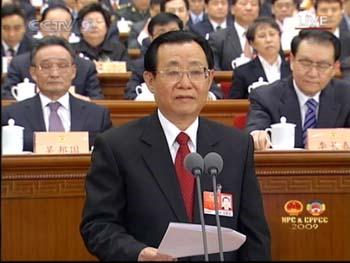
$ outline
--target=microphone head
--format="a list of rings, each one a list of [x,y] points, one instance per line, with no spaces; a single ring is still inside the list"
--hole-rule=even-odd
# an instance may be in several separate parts
[[[184,165],[185,167],[192,175],[197,176],[201,175],[203,173],[204,167],[204,161],[201,155],[195,152],[192,152],[187,155],[184,160]]]
[[[221,156],[218,153],[214,152],[210,152],[204,157],[204,161],[205,171],[207,174],[212,175],[213,171],[216,171],[216,175],[220,174],[223,168],[223,160]]]

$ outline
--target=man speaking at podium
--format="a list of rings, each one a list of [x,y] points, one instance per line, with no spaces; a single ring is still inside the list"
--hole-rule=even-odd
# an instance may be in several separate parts
[[[89,251],[101,260],[141,261],[170,260],[178,260],[171,256],[160,253],[157,249],[170,222],[178,222],[200,224],[200,218],[198,205],[195,199],[194,177],[184,171],[183,162],[179,162],[179,154],[185,150],[198,153],[203,156],[210,152],[216,152],[222,156],[224,163],[223,171],[217,178],[217,183],[221,185],[221,192],[232,197],[232,216],[221,216],[221,226],[234,229],[247,236],[246,242],[237,251],[224,253],[225,260],[270,260],[270,234],[264,214],[262,199],[254,168],[253,151],[253,142],[251,136],[229,127],[201,118],[199,114],[206,102],[210,85],[213,79],[213,59],[212,52],[205,39],[187,31],[172,31],[164,34],[154,40],[146,53],[144,79],[154,94],[158,109],[151,115],[106,132],[97,137],[92,156],[92,163],[86,179],[86,199],[80,228],[82,236]],[[201,179],[203,191],[213,192],[211,177],[204,175]],[[204,214],[206,225],[216,225],[215,215]],[[204,256],[187,257],[179,260],[204,260]],[[219,254],[209,254],[210,261],[219,259]]]

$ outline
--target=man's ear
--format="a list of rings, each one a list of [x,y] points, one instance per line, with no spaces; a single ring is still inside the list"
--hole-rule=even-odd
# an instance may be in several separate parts
[[[144,70],[143,77],[144,79],[146,84],[147,84],[148,89],[154,94],[155,90],[154,89],[153,84],[155,80],[155,76],[153,72],[145,71]]]
[[[290,52],[289,56],[290,68],[292,72],[293,70],[294,65],[295,61],[295,58],[291,52]]]

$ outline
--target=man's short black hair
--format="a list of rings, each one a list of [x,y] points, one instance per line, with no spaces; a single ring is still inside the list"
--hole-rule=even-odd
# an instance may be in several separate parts
[[[6,4],[1,7],[1,19],[3,19],[5,17],[15,15],[19,16],[23,19],[24,23],[26,20],[25,15],[20,6],[19,6],[15,4]]]
[[[47,16],[49,12],[53,10],[60,9],[65,11],[70,15],[71,19],[72,22],[73,20],[73,16],[71,12],[67,6],[63,4],[58,3],[54,2],[56,3],[51,4],[46,8],[43,10],[40,21],[41,22],[45,21]]]
[[[95,12],[101,13],[105,21],[107,29],[107,31],[111,23],[111,15],[108,9],[107,9],[102,5],[99,3],[92,3],[85,6],[78,12],[78,16],[77,20],[79,29],[81,30],[82,24],[83,21],[85,16],[90,13]]]
[[[31,52],[30,57],[31,65],[34,66],[35,66],[34,61],[34,59],[36,55],[39,50],[45,47],[52,46],[57,46],[55,45],[61,46],[67,50],[70,54],[72,58],[72,62],[74,63],[75,54],[72,47],[71,46],[68,41],[60,37],[54,36],[45,36],[45,37],[37,41],[34,47]]]
[[[246,37],[249,43],[251,43],[254,41],[257,28],[262,25],[268,25],[273,28],[281,35],[281,31],[279,26],[275,20],[271,17],[263,16],[256,18],[253,23],[250,24],[247,30]]]
[[[153,35],[155,26],[160,26],[168,24],[174,22],[178,24],[179,30],[182,30],[183,28],[183,23],[181,19],[176,15],[172,13],[166,12],[162,12],[151,18],[151,19],[148,25],[148,32],[152,37]]]
[[[291,52],[295,58],[298,48],[300,44],[303,40],[310,41],[320,44],[326,44],[324,45],[330,44],[333,46],[334,50],[334,61],[337,61],[339,59],[341,50],[341,44],[338,38],[332,33],[325,30],[319,29],[305,29],[300,31],[298,35],[293,38],[291,45]]]
[[[166,44],[178,44],[196,42],[202,49],[206,56],[209,69],[213,69],[214,65],[213,53],[207,41],[201,36],[192,32],[179,30],[180,31],[171,31],[163,34],[158,37],[154,40],[153,40],[151,44],[147,50],[144,59],[144,65],[145,71],[153,72],[157,72],[157,65],[158,51],[160,46]]]

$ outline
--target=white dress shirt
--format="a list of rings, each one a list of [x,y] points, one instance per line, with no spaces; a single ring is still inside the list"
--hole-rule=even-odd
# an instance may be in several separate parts
[[[6,42],[2,40],[2,44],[6,55],[7,54],[9,53],[9,51],[8,51],[10,47],[5,43]],[[18,44],[13,47],[12,49],[14,50],[14,54],[17,54],[20,44],[19,42]]]
[[[242,51],[243,52],[246,41],[247,41],[246,36],[246,30],[248,30],[240,25],[235,21],[234,24],[234,26],[237,32],[239,39]]]
[[[70,131],[71,123],[70,105],[69,102],[69,94],[68,92],[56,101],[62,105],[58,108],[57,112],[59,116],[60,117],[65,131]],[[41,93],[39,93],[39,97],[40,96],[43,113],[46,130],[47,132],[49,129],[49,121],[50,109],[48,105],[49,103],[54,102],[49,98]]]
[[[259,55],[258,56],[261,63],[266,76],[269,83],[271,83],[281,78],[281,73],[280,69],[282,61],[280,56],[277,57],[277,59],[272,65]]]
[[[293,83],[295,91],[296,92],[300,108],[301,113],[300,111],[302,122],[302,127],[304,124],[305,116],[308,108],[306,104],[307,100],[313,98],[318,104],[317,108],[316,109],[316,119],[318,119],[319,104],[320,92],[319,92],[312,97],[310,97],[304,94],[297,86],[295,81],[293,79]],[[288,120],[287,121],[288,123]]]
[[[216,30],[217,32],[217,27],[219,26],[222,28],[220,29],[225,29],[227,27],[227,23],[226,19],[221,23],[220,24],[210,19],[209,20],[209,21],[213,27],[215,32]]]
[[[175,160],[177,152],[179,148],[179,144],[177,143],[176,139],[178,135],[181,131],[163,115],[159,109],[158,109],[157,113],[166,138],[173,163],[175,163]],[[191,153],[192,152],[196,152],[196,147],[197,133],[199,122],[197,117],[195,121],[184,131],[183,132],[187,134],[190,138],[188,145]]]

